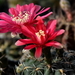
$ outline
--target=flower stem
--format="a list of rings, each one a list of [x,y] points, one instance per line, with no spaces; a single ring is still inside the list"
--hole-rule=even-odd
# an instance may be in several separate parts
[[[50,51],[50,47],[45,48],[43,49],[43,53],[46,58],[47,63],[51,65],[52,64],[52,60]]]

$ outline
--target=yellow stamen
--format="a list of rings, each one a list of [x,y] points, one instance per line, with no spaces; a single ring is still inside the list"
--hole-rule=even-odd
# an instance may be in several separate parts
[[[20,12],[18,16],[14,17],[13,15],[12,21],[15,21],[17,23],[24,23],[28,21],[29,17],[30,16],[28,12],[24,11],[25,12]]]
[[[45,34],[43,30],[39,30],[39,32],[35,33],[38,37],[45,36]]]

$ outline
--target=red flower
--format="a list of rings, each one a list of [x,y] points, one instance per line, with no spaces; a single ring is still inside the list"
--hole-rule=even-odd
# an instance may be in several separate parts
[[[53,20],[49,21],[47,25],[44,25],[44,22],[39,18],[41,17],[36,18],[40,20],[39,21],[36,26],[32,29],[25,27],[27,26],[22,26],[22,31],[25,36],[29,37],[29,39],[21,39],[16,42],[15,45],[19,46],[24,45],[26,45],[24,49],[28,50],[27,49],[29,50],[33,48],[36,48],[35,55],[35,57],[40,57],[42,53],[42,49],[46,47],[51,46],[58,48],[64,47],[58,42],[54,41],[55,38],[60,35],[64,33],[64,30],[63,29],[56,31],[55,32],[56,24],[56,20]]]
[[[26,5],[22,5],[21,7],[19,4],[16,6],[16,8],[10,8],[9,11],[12,16],[9,16],[8,14],[5,13],[0,13],[0,19],[2,19],[2,20],[0,20],[0,33],[13,32],[13,33],[21,33],[21,27],[22,25],[26,25],[30,23],[30,24],[34,24],[35,23],[35,19],[38,15],[43,13],[49,10],[50,8],[46,8],[46,9],[43,8],[43,9],[41,9],[41,6],[38,5],[34,5],[33,3],[30,3],[29,5],[26,4]],[[53,13],[51,12],[43,16],[40,17],[43,19]],[[40,9],[41,9],[41,10]]]

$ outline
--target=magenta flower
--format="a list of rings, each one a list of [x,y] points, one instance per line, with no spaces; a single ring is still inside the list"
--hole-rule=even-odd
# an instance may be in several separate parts
[[[35,58],[36,56],[37,58],[41,56],[42,52],[42,49],[46,47],[51,46],[58,48],[64,47],[62,46],[63,45],[58,42],[53,40],[56,38],[56,37],[64,33],[64,30],[63,29],[56,31],[55,32],[56,26],[56,20],[53,20],[49,21],[47,25],[43,24],[45,23],[39,18],[41,17],[36,18],[40,20],[39,21],[35,27],[31,29],[26,27],[27,26],[22,26],[22,31],[25,36],[30,37],[27,39],[21,39],[16,42],[15,45],[19,46],[23,45],[27,45],[24,47],[24,49],[29,50],[33,48],[36,48],[35,54]]]
[[[9,12],[12,16],[7,15],[9,14],[4,13],[0,13],[0,20],[1,18],[0,23],[0,33],[2,33],[11,32],[15,34],[16,33],[22,33],[21,28],[22,25],[30,25],[31,23],[31,25],[35,23],[36,22],[36,18],[38,15],[43,13],[49,10],[50,8],[43,9],[45,8],[41,9],[41,6],[37,5],[35,5],[32,3],[31,2],[28,6],[27,4],[25,5],[20,6],[19,4],[15,7],[17,8],[11,8],[10,7]],[[40,17],[43,19],[53,13],[51,12],[43,16]]]

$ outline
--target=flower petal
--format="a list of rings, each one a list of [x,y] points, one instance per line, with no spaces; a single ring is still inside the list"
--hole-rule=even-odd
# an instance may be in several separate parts
[[[53,41],[52,42],[46,43],[45,46],[52,46],[58,48],[63,48],[62,44],[58,43],[60,42]]]
[[[6,21],[2,20],[0,20],[0,28],[3,27],[5,27],[8,23]]]
[[[38,12],[40,13],[37,13],[37,15],[41,14],[49,10],[51,8],[45,8],[47,9],[42,8],[44,9]]]
[[[39,11],[41,8],[41,6],[37,5],[35,5],[35,9],[36,7],[35,12],[35,13]]]
[[[29,44],[32,43],[35,43],[30,39],[21,39],[19,40],[14,44],[18,46]]]
[[[57,31],[56,30],[57,34],[56,36],[58,36],[64,33],[65,31],[66,30],[62,29]]]
[[[40,16],[39,16],[35,19],[38,20],[37,24],[36,25],[36,29],[37,31],[41,30],[45,31],[46,29],[46,25],[45,27],[44,22]]]
[[[35,6],[34,3],[30,3],[27,8],[29,10],[30,10]]]
[[[60,30],[59,30],[53,33],[48,39],[48,40],[52,40],[56,38],[58,36],[64,33],[66,31],[62,29]]]
[[[21,6],[18,4],[17,3],[16,9],[18,12],[21,11]]]
[[[43,19],[44,19],[52,14],[54,12],[51,12],[43,16],[40,17]]]
[[[22,31],[24,35],[31,38],[33,35],[33,34],[26,26],[22,25],[21,28],[22,26]]]
[[[36,47],[36,45],[29,45],[25,47],[23,48],[25,49],[31,49]]]
[[[42,8],[44,9],[40,9],[42,10],[40,11],[35,15],[37,15],[41,14],[49,10],[51,8],[45,8],[47,9]],[[53,12],[51,12],[46,15],[40,17],[43,19],[51,15]]]
[[[17,46],[25,45],[25,42],[23,42],[19,40],[14,44]]]
[[[0,33],[5,33],[9,31],[7,28],[1,28],[0,31]]]
[[[38,58],[41,56],[42,52],[42,47],[37,47],[35,53],[35,57]]]
[[[2,19],[11,24],[12,22],[11,18],[8,14],[4,13],[0,13],[0,19]]]
[[[19,14],[17,10],[14,8],[10,8],[9,10],[10,14],[15,15],[13,16],[17,16]]]
[[[51,34],[52,33],[54,32],[56,26],[57,20],[51,20],[48,22],[47,29],[47,33]]]

